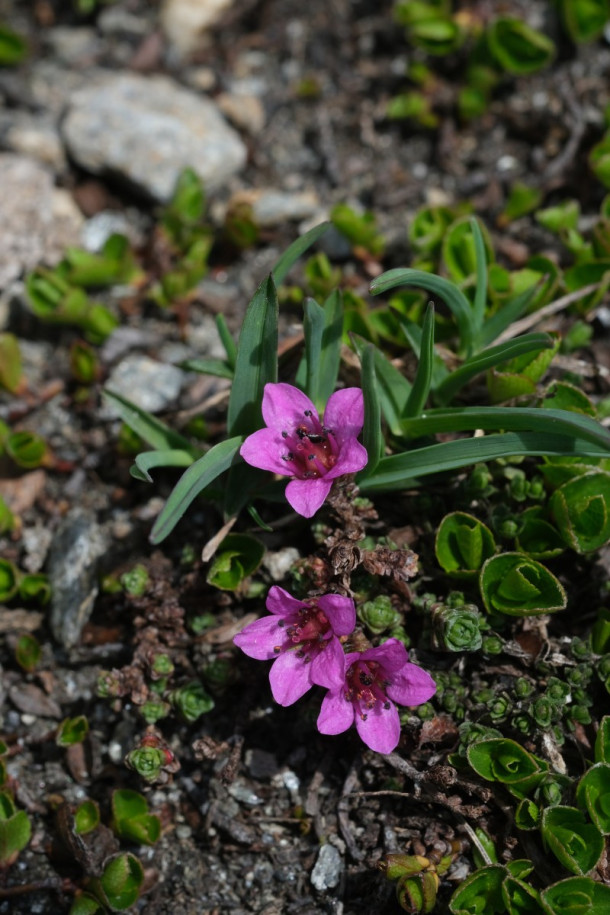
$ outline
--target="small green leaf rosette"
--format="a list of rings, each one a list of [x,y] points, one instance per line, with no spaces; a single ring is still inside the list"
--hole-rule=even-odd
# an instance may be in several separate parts
[[[436,535],[435,546],[436,557],[441,567],[449,574],[456,578],[468,579],[473,578],[487,559],[494,555],[496,548],[494,537],[488,527],[472,515],[464,512],[457,511],[444,516]]]
[[[610,912],[610,888],[588,877],[583,876],[564,879],[540,892],[540,901],[545,915],[595,915]]]
[[[551,62],[555,54],[555,47],[552,41],[544,34],[530,27],[522,19],[507,17],[499,17],[492,22],[487,32],[487,38],[489,50],[496,61],[506,72],[518,75],[527,74],[537,71]]]
[[[550,500],[550,508],[553,514],[558,528],[565,541],[577,552],[582,554],[598,549],[610,540],[610,473],[599,470],[594,470],[566,482],[555,491]]]
[[[0,791],[0,868],[8,867],[16,860],[20,851],[24,849],[30,840],[31,834],[31,824],[26,811],[18,810],[9,791]]]
[[[146,798],[137,792],[129,789],[118,789],[113,792],[112,798],[113,828],[119,838],[139,844],[152,845],[158,841],[161,833],[161,822],[158,816],[149,812],[148,804]]]
[[[496,781],[504,784],[513,795],[519,798],[525,797],[544,777],[547,767],[545,763],[535,757],[516,742],[506,738],[491,738],[486,740],[478,741],[469,746],[467,752],[468,762],[478,775],[488,781]]]
[[[544,843],[553,853],[562,865],[572,872],[580,876],[584,876],[594,869],[600,858],[604,847],[604,839],[596,826],[586,821],[584,813],[576,808],[559,805],[544,809],[542,816],[541,830]]]
[[[479,581],[482,598],[488,613],[499,613],[511,616],[524,617],[556,612],[565,609],[567,600],[564,588],[554,575],[540,563],[521,553],[515,552],[507,552],[490,558],[484,564],[481,570]]]
[[[502,884],[507,874],[507,869],[499,864],[493,864],[479,869],[463,881],[453,895],[449,903],[450,912],[454,915],[471,915],[475,913],[499,913],[506,911],[502,894]]]
[[[596,738],[595,747],[595,762],[601,762],[610,763],[610,716],[604,716],[600,723]]]
[[[234,533],[227,535],[221,543],[208,572],[206,580],[210,584],[219,589],[233,591],[237,589],[249,575],[253,574],[259,566],[263,558],[265,551],[264,544],[252,535]]]
[[[91,881],[89,887],[106,907],[113,911],[123,911],[130,908],[137,901],[144,878],[144,871],[141,863],[137,857],[130,853],[122,853],[115,856],[108,861],[101,876]]]
[[[548,559],[560,555],[565,549],[565,543],[554,525],[545,518],[545,509],[541,506],[531,506],[522,513],[519,520],[519,527],[515,542],[518,550],[534,559]]]
[[[579,782],[576,791],[576,801],[579,807],[586,809],[591,819],[599,831],[604,835],[610,834],[610,764],[606,762],[599,762],[591,767],[583,776]]]

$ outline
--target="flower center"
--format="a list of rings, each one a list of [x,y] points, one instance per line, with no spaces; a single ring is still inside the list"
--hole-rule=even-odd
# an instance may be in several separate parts
[[[311,652],[316,653],[323,648],[328,634],[331,630],[331,626],[324,612],[314,605],[300,609],[291,620],[278,620],[278,625],[284,629],[288,641],[275,647],[274,651],[278,654],[286,650],[296,650],[297,656],[302,657],[307,661],[311,659]]]
[[[310,479],[322,477],[335,465],[339,449],[331,430],[325,428],[311,411],[305,411],[303,421],[290,433],[284,430],[281,435],[288,450],[281,458],[290,465],[293,475],[300,479]]]
[[[384,710],[390,709],[391,705],[386,696],[385,690],[389,683],[383,676],[383,671],[380,664],[375,661],[355,661],[348,669],[346,675],[347,690],[344,697],[355,705],[362,720],[366,720],[368,713],[380,703],[380,707]]]

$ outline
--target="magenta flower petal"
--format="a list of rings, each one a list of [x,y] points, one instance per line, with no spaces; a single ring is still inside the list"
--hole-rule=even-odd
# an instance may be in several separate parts
[[[310,679],[315,684],[329,689],[340,688],[345,682],[345,656],[340,642],[336,637],[332,637],[326,644],[323,651],[319,652],[313,659],[310,666]]]
[[[354,630],[356,622],[356,611],[354,603],[352,599],[338,594],[327,594],[317,599],[317,604],[324,613],[329,621],[335,635],[340,636],[350,635]]]
[[[274,649],[286,639],[276,617],[264,617],[249,624],[240,632],[235,635],[233,642],[249,657],[259,660],[270,660],[277,657],[277,653]]]
[[[287,485],[285,495],[292,508],[299,514],[307,518],[312,517],[324,502],[329,493],[332,486],[332,480],[327,477],[321,477],[314,479],[294,479]]]
[[[436,684],[430,675],[424,670],[415,664],[407,663],[401,670],[393,674],[392,683],[385,689],[388,697],[403,706],[415,706],[426,702],[436,693]]]
[[[289,384],[283,383],[270,383],[265,385],[262,404],[262,415],[267,426],[280,434],[284,430],[290,430],[296,427],[302,421],[306,411],[311,411],[317,417],[317,411],[311,400],[299,389]]]
[[[240,454],[245,461],[252,466],[275,473],[285,475],[290,472],[281,456],[286,452],[280,433],[270,428],[264,428],[253,433],[245,439],[240,449]]]
[[[386,673],[393,674],[401,670],[408,663],[408,653],[403,643],[394,638],[390,638],[381,645],[367,650],[360,655],[361,660],[368,660],[375,661],[383,666]]]
[[[312,686],[310,675],[310,665],[303,663],[303,658],[298,656],[295,651],[286,651],[278,656],[271,668],[269,677],[272,694],[275,701],[282,706],[289,706],[302,697]]]
[[[334,479],[348,473],[355,473],[363,469],[366,465],[368,461],[368,455],[366,450],[363,445],[354,438],[347,440],[342,446],[336,464],[326,474],[325,479]]]
[[[332,430],[337,440],[340,445],[351,438],[356,438],[361,431],[364,423],[364,405],[362,389],[352,387],[340,390],[332,394],[328,400],[324,414],[324,425]]]
[[[317,722],[318,731],[323,734],[334,735],[341,733],[348,729],[354,723],[354,708],[352,702],[346,699],[343,687],[338,689],[329,691],[322,702],[321,709]]]
[[[269,590],[266,601],[266,607],[268,611],[276,616],[285,617],[298,614],[300,610],[307,609],[309,605],[295,598],[280,586],[274,585]]]
[[[399,743],[400,735],[400,723],[398,711],[394,705],[390,703],[389,708],[385,708],[377,703],[373,709],[367,712],[366,716],[355,715],[356,728],[360,737],[369,748],[380,753],[391,753]]]

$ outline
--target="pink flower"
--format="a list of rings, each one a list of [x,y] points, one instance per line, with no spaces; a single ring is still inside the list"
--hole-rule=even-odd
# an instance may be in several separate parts
[[[262,413],[266,426],[247,437],[239,451],[246,462],[258,468],[293,477],[286,489],[286,498],[294,510],[305,517],[312,517],[327,497],[334,479],[345,474],[356,472],[364,468],[368,459],[366,449],[356,440],[364,422],[364,407],[362,391],[358,388],[346,388],[333,393],[329,399],[321,422],[315,407],[308,397],[296,387],[285,383],[265,384],[262,406]]]
[[[265,605],[272,615],[261,618],[246,626],[232,641],[250,657],[261,660],[275,659],[270,672],[270,683],[273,696],[277,703],[286,707],[297,701],[314,683],[328,688],[339,687],[344,681],[344,652],[338,637],[352,634],[356,619],[355,607],[352,600],[337,594],[327,594],[306,603],[295,598],[279,586],[273,586],[269,591]]]
[[[400,734],[399,714],[394,702],[407,706],[415,706],[425,702],[436,692],[436,686],[430,675],[418,666],[408,661],[408,655],[403,644],[395,639],[388,639],[383,645],[360,653],[352,653],[343,656],[343,677],[341,685],[331,687],[323,701],[317,724],[320,733],[333,735],[345,731],[355,722],[357,730],[364,743],[376,752],[389,753],[398,745]]]

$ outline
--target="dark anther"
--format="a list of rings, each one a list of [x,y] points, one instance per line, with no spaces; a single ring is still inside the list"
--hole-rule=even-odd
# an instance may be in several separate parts
[[[304,415],[309,417],[312,416],[312,411],[310,410],[306,410],[305,412],[304,410]]]
[[[310,454],[309,456],[308,454],[308,460],[310,460],[310,461],[315,459],[315,455],[314,454]]]
[[[282,431],[281,434],[283,438],[287,438],[288,436],[288,432],[286,431]]]

